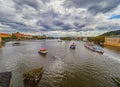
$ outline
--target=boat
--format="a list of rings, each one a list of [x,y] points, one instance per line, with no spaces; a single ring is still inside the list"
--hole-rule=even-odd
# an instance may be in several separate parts
[[[120,78],[116,77],[117,78],[112,78],[120,87]]]
[[[23,73],[23,77],[24,87],[37,87],[38,84],[42,77],[43,72],[43,68],[41,67],[39,68],[30,70],[30,71]]]
[[[41,48],[39,52],[37,53],[43,54],[47,54],[47,49],[45,48]]]
[[[83,47],[85,47],[95,52],[97,52],[103,54],[104,52],[102,48],[98,46],[91,43],[87,43],[83,45],[85,46]]]
[[[0,87],[12,87],[12,72],[3,72],[1,73],[0,74]]]
[[[93,46],[95,52],[97,52],[103,54],[104,52],[102,48],[98,46]]]
[[[12,44],[14,45],[20,45],[20,43],[19,42],[15,42],[15,43]]]
[[[74,42],[71,46],[70,44],[70,49],[75,49],[76,48],[76,44]]]
[[[71,49],[75,49],[77,47],[75,45],[71,45],[70,48]]]

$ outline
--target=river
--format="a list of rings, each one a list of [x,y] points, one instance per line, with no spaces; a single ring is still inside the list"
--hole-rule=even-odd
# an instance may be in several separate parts
[[[110,47],[105,47],[104,49],[105,53],[102,55],[98,53],[92,51],[84,47],[84,42],[76,41],[65,41],[59,42],[56,40],[35,40],[33,41],[20,41],[21,45],[17,46],[12,45],[15,42],[8,42],[1,48],[0,49],[0,72],[8,71],[12,71],[12,77],[13,87],[23,87],[22,74],[27,71],[34,68],[38,68],[42,66],[44,68],[44,72],[41,80],[39,84],[38,83],[38,87],[118,87],[116,83],[111,79],[114,77],[120,77],[120,48]],[[41,47],[46,47],[49,53],[45,56],[38,54],[38,52]],[[69,47],[71,43],[72,43],[75,42],[77,46],[75,50],[70,50]]]

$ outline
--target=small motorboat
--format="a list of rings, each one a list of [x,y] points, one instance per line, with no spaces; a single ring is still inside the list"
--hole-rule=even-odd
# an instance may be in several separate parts
[[[47,54],[47,49],[45,48],[41,48],[39,52],[37,53],[43,54]]]
[[[71,45],[70,48],[71,49],[75,49],[77,47],[75,45]]]
[[[14,45],[17,46],[15,45],[20,45],[20,43],[19,42],[16,42],[12,44]]]
[[[75,49],[76,48],[76,44],[74,42],[71,46],[70,44],[70,49]]]

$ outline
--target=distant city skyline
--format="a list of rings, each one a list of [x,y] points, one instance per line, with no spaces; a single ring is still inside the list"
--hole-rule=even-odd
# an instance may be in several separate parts
[[[12,33],[19,32],[32,35],[40,35],[44,34],[48,36],[60,37],[61,36],[96,36],[104,33],[109,31],[120,30],[120,0],[0,0],[0,32],[8,33]]]

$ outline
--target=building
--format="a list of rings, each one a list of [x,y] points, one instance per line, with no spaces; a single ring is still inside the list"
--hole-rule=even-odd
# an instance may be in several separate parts
[[[23,34],[18,32],[16,33],[14,33],[11,35],[17,39],[32,39],[33,38],[32,35]]]
[[[27,39],[32,39],[33,38],[32,35],[24,35],[24,38]]]
[[[17,37],[15,38],[20,39],[24,38],[24,34],[17,32],[18,33],[13,33],[12,36]]]
[[[105,37],[105,42],[104,43],[105,45],[116,46],[120,46],[120,36],[113,36],[109,37]]]
[[[1,39],[2,37],[5,38],[11,37],[11,34],[1,33],[0,34]]]
[[[12,36],[9,34],[4,33],[0,33],[0,43],[2,43],[2,38],[8,38]]]

